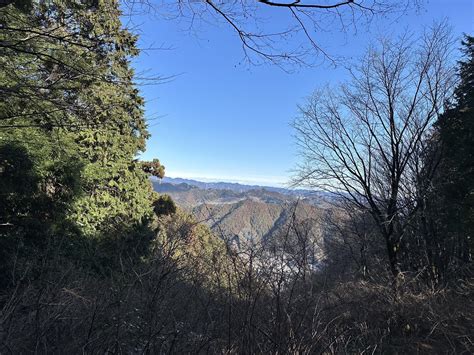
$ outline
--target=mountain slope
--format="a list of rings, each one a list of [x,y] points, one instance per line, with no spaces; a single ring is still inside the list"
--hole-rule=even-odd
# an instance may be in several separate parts
[[[287,234],[289,224],[294,223],[305,227],[308,233],[314,241],[322,239],[321,219],[328,207],[327,203],[318,196],[304,198],[293,194],[291,192],[283,193],[263,187],[249,187],[245,185],[231,184],[232,186],[239,185],[237,189],[232,190],[218,188],[214,186],[223,186],[218,183],[209,188],[209,184],[190,180],[176,179],[168,179],[167,182],[154,181],[154,189],[161,193],[169,194],[180,207],[194,214],[198,220],[209,225],[216,235],[239,247],[255,244],[268,244],[273,243]],[[207,186],[205,189],[195,185]]]

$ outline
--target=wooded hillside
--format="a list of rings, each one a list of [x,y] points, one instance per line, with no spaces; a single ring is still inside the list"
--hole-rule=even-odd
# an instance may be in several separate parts
[[[233,191],[218,197],[233,203],[197,206],[193,211],[180,207],[166,194],[153,191],[149,176],[161,179],[166,171],[158,159],[143,162],[136,157],[145,150],[149,134],[144,114],[144,101],[130,60],[139,54],[137,35],[122,24],[120,3],[116,0],[84,1],[3,1],[0,8],[0,354],[43,353],[160,353],[293,354],[388,353],[474,353],[473,321],[474,171],[474,38],[466,34],[462,42],[463,56],[454,59],[452,35],[440,24],[416,38],[387,39],[373,45],[359,65],[350,69],[350,79],[342,86],[316,92],[301,109],[294,126],[303,159],[294,183],[334,196],[319,206],[295,198],[290,205],[279,204],[287,197],[277,192],[245,192],[253,196],[242,199]],[[248,51],[260,51],[262,37],[240,31],[240,37]],[[235,26],[231,11],[207,0],[204,4]],[[364,13],[372,11],[353,0],[329,7],[340,11],[345,6]],[[263,6],[285,7],[301,17],[299,1],[283,5],[261,0]],[[252,234],[262,234],[259,241],[242,240]],[[194,201],[197,197],[184,190],[182,198]],[[263,53],[273,63],[285,58]]]

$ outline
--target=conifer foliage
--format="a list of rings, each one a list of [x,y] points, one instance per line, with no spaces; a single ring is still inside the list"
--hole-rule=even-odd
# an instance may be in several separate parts
[[[63,174],[75,176],[74,192],[63,211],[67,212],[65,218],[78,226],[82,233],[99,236],[104,231],[144,223],[152,214],[152,192],[146,172],[141,163],[135,160],[137,154],[144,149],[148,134],[143,109],[144,102],[134,81],[134,73],[129,60],[139,52],[136,46],[137,37],[122,26],[118,0],[87,1],[64,1],[49,2],[28,1],[0,7],[1,31],[1,70],[0,141],[4,154],[14,151],[6,147],[22,147],[32,166],[39,188],[55,191],[67,189]],[[18,185],[13,184],[10,191],[2,191],[2,195],[19,195]],[[6,166],[14,157],[2,156],[2,164]],[[12,224],[7,215],[2,215],[2,224]],[[163,173],[163,167],[157,162],[155,168]],[[68,169],[54,168],[69,165]],[[7,169],[2,165],[2,176]],[[75,174],[69,173],[74,168]]]
[[[472,234],[474,230],[474,37],[466,35],[461,45],[465,56],[459,63],[459,83],[455,91],[453,100],[446,111],[440,118],[438,122],[438,137],[441,148],[441,161],[435,184],[435,195],[438,199],[438,205],[441,211],[440,229],[445,239],[449,240],[458,258],[464,261],[468,261],[472,258],[474,234]]]

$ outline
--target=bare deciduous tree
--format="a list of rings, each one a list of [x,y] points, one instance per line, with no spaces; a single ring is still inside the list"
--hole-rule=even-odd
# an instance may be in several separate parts
[[[232,1],[200,0],[180,0],[176,2],[169,2],[162,0],[124,0],[123,3],[130,14],[138,12],[145,6],[146,13],[155,13],[161,18],[179,19],[189,25],[189,30],[194,29],[199,22],[217,24],[222,23],[233,31],[240,41],[244,55],[244,60],[253,65],[268,61],[290,71],[295,65],[312,65],[325,60],[334,63],[338,60],[333,53],[329,53],[322,42],[322,36],[326,36],[330,33],[355,33],[375,18],[390,15],[402,14],[409,10],[421,7],[423,0],[406,0],[397,2],[386,0],[299,0],[281,1],[259,0],[248,1],[244,0]]]
[[[350,69],[351,78],[349,82],[334,90],[328,89],[316,92],[301,110],[301,116],[295,120],[294,125],[304,162],[299,168],[300,173],[295,182],[337,193],[350,207],[369,212],[378,227],[380,235],[384,238],[391,272],[396,280],[401,273],[399,256],[401,244],[407,227],[418,207],[417,181],[422,173],[426,179],[426,164],[421,158],[427,149],[432,128],[452,90],[453,77],[450,62],[452,39],[444,23],[433,27],[420,38],[403,37],[396,41],[384,39],[368,51],[361,63]]]

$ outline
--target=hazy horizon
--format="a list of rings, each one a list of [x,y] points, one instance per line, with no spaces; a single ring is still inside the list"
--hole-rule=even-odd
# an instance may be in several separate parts
[[[157,157],[167,167],[166,175],[276,185],[284,185],[290,178],[299,161],[290,123],[298,114],[297,105],[302,103],[316,89],[330,83],[335,86],[349,77],[343,63],[335,68],[327,62],[317,66],[297,68],[290,74],[271,64],[251,65],[242,63],[243,55],[240,41],[228,24],[212,23],[201,23],[191,29],[186,21],[157,20],[151,14],[127,16],[128,25],[139,28],[140,48],[159,47],[171,47],[166,50],[144,50],[134,62],[136,72],[164,77],[176,76],[160,85],[145,85],[140,90],[146,102],[146,114],[152,135],[147,144],[147,151],[140,156],[146,161]],[[473,22],[471,17],[473,1],[463,0],[447,1],[438,0],[425,3],[419,12],[411,11],[402,16],[376,18],[368,29],[361,25],[358,29],[349,28],[346,33],[321,31],[317,39],[319,44],[334,56],[344,56],[349,63],[360,57],[368,46],[381,35],[395,36],[406,31],[420,33],[424,27],[445,20],[452,28],[454,36],[460,40],[463,32],[473,32]],[[268,9],[278,25],[288,25],[290,20],[285,13]]]
[[[204,176],[196,174],[190,173],[172,173],[167,173],[165,177],[176,179],[182,179],[193,180],[201,182],[218,183],[235,183],[243,185],[248,185],[263,186],[283,188],[288,188],[289,182],[287,181],[282,181],[272,180],[267,177],[251,177],[247,179],[241,179],[223,176]]]

